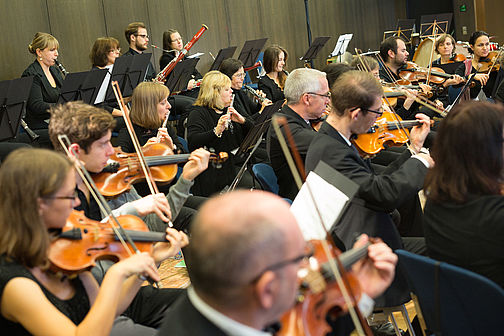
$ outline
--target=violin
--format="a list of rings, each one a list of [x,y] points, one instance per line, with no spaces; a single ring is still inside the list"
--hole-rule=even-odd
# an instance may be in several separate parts
[[[108,197],[117,195],[130,189],[132,183],[145,179],[145,175],[143,171],[137,153],[124,153],[119,148],[115,148],[115,153],[109,158],[114,162],[105,168],[102,172],[93,175],[93,179],[97,187],[101,194]],[[173,154],[173,151],[165,143],[156,143],[143,146],[142,152],[155,182],[168,183],[174,179],[178,171],[178,163],[188,162],[190,154]],[[228,159],[228,153],[222,152],[218,154],[211,153],[210,160],[218,165]]]
[[[421,122],[417,120],[402,121],[400,117],[388,111],[384,111],[384,113],[366,133],[356,135],[352,140],[363,157],[370,156],[376,154],[387,146],[401,146],[409,141],[409,133],[407,129],[412,127],[421,125]]]
[[[449,60],[447,63],[453,63],[462,62],[466,60],[467,59],[465,55],[461,54],[454,54]]]
[[[398,73],[400,77],[407,80],[411,82],[426,82],[433,83],[439,85],[443,83],[447,78],[452,78],[452,74],[446,74],[444,70],[436,67],[432,67],[429,74],[429,69],[427,68],[421,67],[416,64],[412,62],[407,62],[407,66]]]
[[[299,279],[301,283],[296,305],[283,316],[280,321],[282,326],[280,331],[275,334],[279,336],[302,335],[320,336],[325,335],[332,330],[327,321],[327,315],[332,321],[349,311],[340,289],[328,265],[329,261],[323,248],[321,241],[317,240],[309,240],[310,243],[313,248],[313,255],[311,260],[317,260],[315,269],[309,268],[304,272],[299,272],[306,275],[303,278]],[[330,247],[331,258],[338,256],[341,263],[346,272],[347,285],[355,298],[360,299],[362,293],[358,279],[349,271],[350,267],[355,263],[367,255],[367,249],[370,243],[365,246],[342,253],[335,247]]]
[[[111,227],[109,223],[104,223],[92,220],[86,217],[82,211],[74,210],[70,215],[65,226],[58,235],[51,243],[49,251],[49,260],[54,271],[69,275],[88,270],[96,265],[96,260],[105,259],[111,260],[115,262],[121,260],[130,256],[130,252],[125,249],[118,237]],[[141,252],[145,252],[152,253],[153,246],[153,242],[166,242],[166,234],[162,232],[150,232],[146,224],[138,217],[131,215],[124,215],[117,218],[122,227],[135,243],[137,249]]]
[[[478,69],[478,73],[486,73],[490,74],[490,72],[494,71],[498,71],[500,68],[501,63],[500,61],[502,49],[498,51],[490,51],[487,57],[483,59],[480,59],[478,63],[479,67]]]

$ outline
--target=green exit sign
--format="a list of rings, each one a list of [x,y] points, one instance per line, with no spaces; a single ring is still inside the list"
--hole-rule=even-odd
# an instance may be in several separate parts
[[[464,4],[465,5],[460,5],[460,12],[466,12],[466,5]]]

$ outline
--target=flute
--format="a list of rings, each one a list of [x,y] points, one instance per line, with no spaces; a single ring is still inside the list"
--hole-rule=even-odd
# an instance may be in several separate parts
[[[230,130],[231,133],[233,133],[233,126],[231,118],[231,110],[230,112],[229,108],[233,108],[233,105],[235,96],[236,95],[232,94],[232,97],[230,105],[228,109],[228,110],[227,114],[229,118],[227,122],[226,128]]]
[[[255,90],[251,87],[247,85],[244,85],[245,89],[257,98],[261,104],[268,98],[262,96]]]

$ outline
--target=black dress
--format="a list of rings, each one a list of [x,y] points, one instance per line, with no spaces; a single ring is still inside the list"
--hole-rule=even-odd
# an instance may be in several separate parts
[[[127,128],[124,128],[119,131],[118,140],[118,144],[121,148],[123,152],[130,153],[136,152]],[[133,124],[133,127],[140,144],[142,146],[151,138],[157,136],[157,129],[148,129],[135,124]],[[167,131],[177,149],[173,152],[179,153],[183,153],[184,149],[182,144],[179,139],[174,129],[169,125],[167,125]]]
[[[250,119],[245,117],[245,123],[243,124],[232,122],[233,127],[223,131],[221,138],[215,135],[214,130],[222,114],[219,114],[209,107],[197,106],[193,106],[190,111],[187,120],[188,142],[189,150],[192,151],[198,148],[206,146],[209,149],[213,149],[216,153],[223,152],[227,152],[230,158],[223,163],[219,169],[211,165],[195,179],[195,183],[192,189],[193,195],[204,196],[209,196],[220,191],[225,187],[230,185],[237,173],[235,166],[235,160],[232,151],[238,148],[249,130],[253,127],[254,123]]]
[[[42,67],[36,59],[32,64],[27,67],[22,74],[21,77],[33,76],[34,78],[29,97],[28,97],[25,121],[32,130],[48,128],[48,123],[44,121],[49,119],[50,115],[48,111],[50,107],[54,106],[58,100],[63,80],[60,72],[56,67],[52,66],[49,68],[57,87],[52,87],[44,73]]]
[[[270,78],[266,75],[259,79],[258,85],[258,89],[262,91],[267,95],[265,96],[273,102],[273,103],[279,100],[281,100],[285,99],[283,91],[275,82],[275,81]]]
[[[502,80],[504,76],[504,72],[501,68],[499,71],[493,71],[491,72],[486,85],[482,88],[481,83],[477,80],[474,80],[475,85],[470,89],[470,98],[475,99],[478,95],[481,89],[483,89],[483,91],[488,98],[492,98],[496,93],[498,86]],[[461,77],[468,78],[468,76],[465,76],[466,72],[466,66],[463,62],[456,70],[456,74],[460,75]],[[478,72],[471,64],[471,74]]]

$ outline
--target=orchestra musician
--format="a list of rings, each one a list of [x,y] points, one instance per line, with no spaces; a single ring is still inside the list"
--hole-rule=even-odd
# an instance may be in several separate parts
[[[293,135],[293,139],[301,157],[304,160],[310,144],[316,133],[309,121],[320,118],[325,110],[330,98],[330,93],[326,74],[315,69],[299,68],[290,73],[285,83],[285,95],[287,102],[277,114],[286,118],[289,127]],[[267,149],[270,160],[279,184],[279,195],[292,200],[297,196],[298,189],[288,165],[274,129],[270,126],[267,136]]]
[[[265,93],[267,98],[274,102],[285,99],[283,91],[286,79],[288,74],[284,69],[288,56],[287,52],[282,46],[274,45],[269,47],[264,51],[263,60],[263,66],[266,74],[259,79],[258,85],[258,89]]]
[[[504,201],[502,183],[502,174],[504,166],[504,148],[503,144],[504,120],[504,110],[503,105],[480,102],[468,102],[458,105],[448,114],[439,127],[436,142],[431,152],[436,164],[427,175],[425,184],[427,201],[425,205],[424,222],[425,237],[429,256],[437,260],[444,261],[473,271],[489,278],[504,288],[504,270],[502,242],[504,235],[502,223],[504,219]]]
[[[283,314],[292,307],[299,289],[298,270],[306,266],[309,258],[307,246],[299,227],[286,202],[276,195],[262,191],[235,191],[215,198],[204,204],[193,224],[191,243],[184,252],[192,285],[166,312],[159,334],[184,336],[201,335],[223,336],[228,335],[271,335],[274,328],[269,326],[278,321]],[[374,298],[388,287],[394,275],[397,256],[383,243],[376,243],[368,246],[368,258],[359,261],[353,268],[363,293],[359,305],[368,307],[363,314],[369,313],[372,308],[369,297]],[[338,319],[331,335],[348,335],[354,328],[348,314]],[[355,247],[362,246],[368,239],[365,235],[356,242]]]
[[[1,304],[0,327],[3,333],[11,335],[71,335],[75,334],[98,335],[110,335],[114,318],[125,310],[139,290],[146,276],[155,281],[160,281],[156,265],[168,257],[174,256],[187,242],[187,235],[168,228],[166,237],[169,243],[158,243],[151,257],[148,253],[135,254],[111,266],[99,286],[90,271],[84,271],[71,279],[52,270],[49,263],[49,251],[54,232],[64,227],[71,212],[80,202],[75,193],[76,175],[70,160],[57,152],[41,149],[20,149],[9,156],[0,169],[0,188],[4,194],[0,199],[0,290]]]
[[[56,68],[55,63],[58,56],[58,52],[59,44],[56,38],[48,33],[37,32],[28,47],[29,52],[36,57],[33,63],[28,66],[21,75],[23,77],[33,76],[33,82],[28,99],[26,107],[26,114],[25,121],[32,130],[47,129],[50,116],[48,109],[55,105],[58,100],[63,80],[60,70]]]
[[[475,84],[474,87],[470,88],[470,98],[473,99],[477,98],[482,89],[487,98],[492,98],[494,95],[497,88],[500,83],[498,79],[503,77],[502,70],[495,71],[491,71],[490,74],[480,72],[479,69],[483,68],[483,62],[491,63],[491,60],[486,60],[490,52],[490,42],[488,33],[481,31],[476,31],[471,36],[469,40],[470,49],[469,50],[473,55],[471,62],[467,61],[459,66],[455,73],[467,79],[468,79],[471,74],[476,73],[474,80]]]
[[[51,113],[51,124],[49,130],[50,137],[56,149],[62,150],[58,140],[58,135],[67,135],[78,157],[90,173],[99,173],[107,166],[108,160],[115,151],[110,142],[111,136],[111,131],[114,127],[114,118],[105,110],[77,102],[70,102],[53,109]],[[172,218],[175,228],[182,230],[189,228],[190,218],[178,218],[179,212],[187,198],[195,177],[205,170],[208,164],[209,153],[201,148],[192,153],[188,161],[184,166],[183,172],[177,182],[166,195],[162,193],[151,195],[141,198],[133,185],[129,190],[107,200],[115,215],[130,214],[142,217],[151,231],[163,232]],[[102,220],[102,215],[99,208],[82,181],[78,181],[76,190],[81,203],[78,209],[84,211],[87,217],[96,220]]]
[[[218,71],[209,71],[203,78],[198,97],[194,105],[190,110],[187,120],[187,137],[189,150],[205,146],[213,149],[217,152],[229,152],[229,159],[223,163],[220,168],[209,167],[206,171],[196,178],[192,191],[194,195],[203,196],[208,196],[221,191],[232,183],[238,171],[238,159],[232,155],[239,147],[248,131],[253,127],[254,123],[251,119],[243,116],[231,106],[232,98],[231,80],[225,75]],[[241,186],[253,186],[252,177],[248,174],[244,174]]]
[[[142,22],[133,22],[128,25],[125,30],[125,37],[127,41],[129,46],[129,50],[122,55],[124,56],[142,54],[148,48],[149,36],[145,24]],[[145,75],[145,80],[149,81],[155,78],[156,74],[155,69],[152,63],[153,62],[149,62]]]

